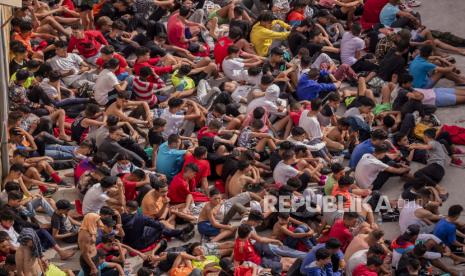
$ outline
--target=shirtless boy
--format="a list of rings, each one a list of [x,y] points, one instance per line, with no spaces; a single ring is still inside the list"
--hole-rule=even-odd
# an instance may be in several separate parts
[[[249,161],[239,161],[238,166],[238,170],[231,176],[229,178],[226,182],[225,190],[228,198],[233,197],[237,195],[243,191],[246,185],[253,184],[258,184],[260,181],[260,177],[257,170],[253,169]],[[249,175],[250,172],[250,177]]]

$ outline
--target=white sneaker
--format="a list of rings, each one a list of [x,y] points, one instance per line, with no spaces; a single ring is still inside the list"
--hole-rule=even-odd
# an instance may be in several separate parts
[[[421,6],[422,3],[420,1],[416,0],[408,0],[407,3],[408,7],[414,8],[412,7],[417,7]]]

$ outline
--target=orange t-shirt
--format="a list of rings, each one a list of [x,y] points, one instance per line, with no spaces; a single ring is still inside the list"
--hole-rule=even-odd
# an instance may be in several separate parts
[[[344,204],[344,208],[349,208],[351,204],[351,195],[349,191],[340,190],[339,185],[335,185],[334,187],[331,195],[335,197],[339,195],[341,195],[347,199]]]
[[[24,37],[20,34],[16,32],[15,32],[13,36],[13,40],[16,40],[20,42],[26,47],[28,52],[31,53],[33,52],[31,44],[32,33],[25,37]]]

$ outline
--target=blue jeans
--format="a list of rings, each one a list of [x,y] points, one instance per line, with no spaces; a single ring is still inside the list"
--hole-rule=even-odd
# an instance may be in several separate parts
[[[51,217],[53,215],[54,211],[50,204],[43,198],[41,197],[37,197],[39,198],[35,198],[26,204],[26,209],[24,212],[25,216],[32,217],[36,215],[36,214],[35,210],[39,207],[43,207],[42,208],[47,215]]]
[[[295,258],[304,259],[307,254],[307,253],[297,250],[296,250],[284,245],[283,246],[279,246],[274,244],[269,244],[269,247],[272,252],[277,255],[283,257],[288,257]]]
[[[67,98],[60,101],[52,101],[52,104],[56,107],[62,107],[71,105],[84,104],[88,103],[90,99],[86,98]]]
[[[75,157],[74,150],[78,147],[76,146],[68,146],[62,145],[55,144],[51,145],[46,145],[45,148],[45,156],[48,156],[56,160],[65,160],[72,159]]]
[[[285,238],[283,244],[289,247],[294,249],[298,247],[297,246],[298,242],[301,242],[310,249],[310,247],[311,249],[314,245],[310,239],[311,238],[294,238],[289,236]],[[296,229],[295,227],[294,233],[305,233],[309,231],[308,227],[304,225],[299,225]]]

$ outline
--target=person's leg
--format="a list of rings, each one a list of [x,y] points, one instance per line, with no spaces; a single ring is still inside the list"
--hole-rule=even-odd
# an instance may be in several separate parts
[[[248,210],[244,205],[243,205],[239,203],[236,203],[232,205],[230,209],[224,216],[223,220],[223,224],[228,224],[230,221],[237,213],[241,215],[242,216],[249,211]]]
[[[235,230],[229,230],[221,229],[220,233],[218,235],[211,239],[211,242],[218,242],[235,234]]]
[[[47,16],[41,20],[41,24],[48,24],[50,25],[58,31],[68,37],[72,34],[71,33],[70,31],[65,29],[59,22],[57,22],[53,16]]]
[[[45,148],[45,156],[49,156],[55,160],[66,160],[73,159],[74,157],[74,152],[75,146],[65,146],[57,144],[53,144],[55,145],[46,145]]]
[[[409,137],[412,133],[415,127],[415,119],[412,113],[407,113],[404,117],[402,121],[399,129],[399,133],[401,133]]]
[[[465,55],[465,49],[458,48],[450,45],[441,41],[438,39],[434,39],[433,42],[435,46],[443,50],[445,50],[454,53],[454,54]]]
[[[274,254],[282,257],[301,258],[301,259],[305,258],[305,257],[307,253],[293,249],[289,247],[282,245],[284,246],[278,246],[274,244],[269,244],[270,249]]]
[[[383,171],[382,173],[381,171],[373,182],[372,185],[373,186],[372,190],[380,190],[390,177],[395,176],[394,174],[387,172]]]
[[[65,112],[63,109],[59,109],[57,110],[56,110],[50,114],[50,117],[54,123],[56,123],[57,126],[59,130],[59,138],[65,141],[71,141],[71,139],[65,132]]]
[[[321,53],[312,64],[311,67],[312,68],[320,69],[322,63],[323,64],[334,64],[334,62],[327,54],[323,53]]]
[[[345,64],[341,64],[333,74],[333,75],[338,81],[351,80],[355,80],[357,79],[357,75],[349,65]]]
[[[42,229],[37,229],[36,232],[41,242],[42,246],[46,249],[52,248],[59,254],[61,259],[64,260],[71,258],[75,253],[77,251],[68,250],[64,250],[60,247],[58,245],[51,235],[47,230],[40,228]]]
[[[54,210],[50,204],[42,197],[37,197],[30,201],[31,207],[35,210],[39,207],[41,207],[46,214],[51,217],[53,215],[54,211]]]

